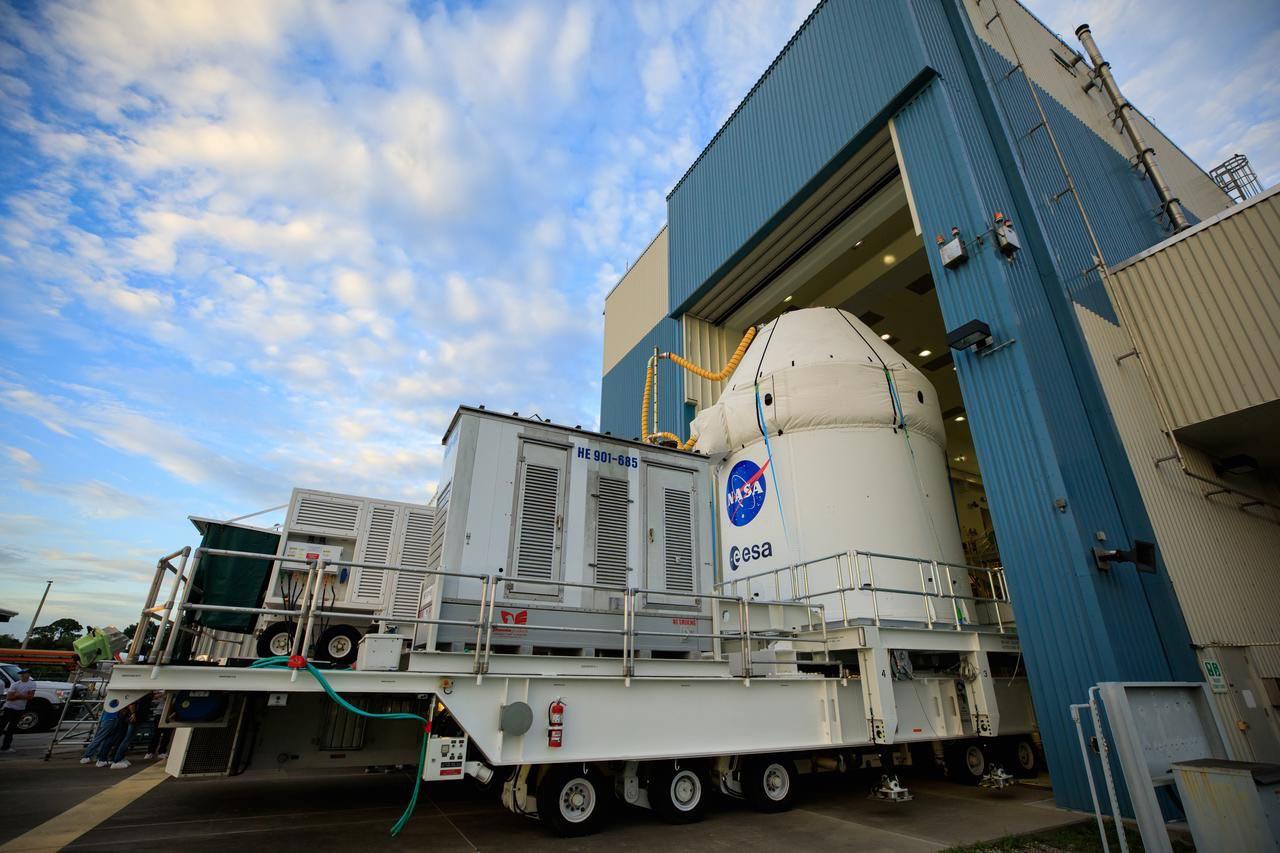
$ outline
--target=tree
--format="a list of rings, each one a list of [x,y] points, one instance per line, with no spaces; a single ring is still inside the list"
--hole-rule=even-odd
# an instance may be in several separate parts
[[[76,620],[68,618],[61,618],[47,625],[34,628],[31,632],[30,647],[42,649],[71,649],[73,642],[84,632],[84,626]]]
[[[17,648],[22,644],[20,639],[8,633],[0,634],[0,648]]]

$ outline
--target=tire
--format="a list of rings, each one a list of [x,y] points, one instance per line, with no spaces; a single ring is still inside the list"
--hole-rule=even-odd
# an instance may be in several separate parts
[[[17,733],[33,733],[43,731],[51,727],[55,719],[50,709],[42,702],[38,703],[33,701],[19,717],[15,726]]]
[[[553,765],[548,768],[538,786],[537,799],[539,817],[550,832],[561,837],[579,837],[592,834],[600,829],[609,795],[599,774],[579,763],[563,765]]]
[[[991,767],[990,753],[979,742],[973,741],[953,745],[947,749],[947,764],[948,778],[956,782],[973,785],[978,784]]]
[[[700,821],[705,814],[709,793],[705,777],[696,765],[677,766],[676,762],[659,762],[652,768],[647,789],[651,809],[665,822],[676,824],[686,824]]]
[[[797,776],[795,766],[791,760],[785,757],[764,756],[746,758],[740,775],[744,798],[750,807],[756,811],[773,813],[789,810],[795,803]]]
[[[292,637],[294,629],[293,623],[286,621],[280,621],[270,625],[259,635],[256,648],[257,654],[261,658],[290,655],[292,650]]]
[[[1030,737],[1018,736],[1008,740],[1004,754],[1005,768],[1015,775],[1021,778],[1033,778],[1038,775],[1042,767],[1042,760],[1039,751]]]
[[[336,666],[348,666],[356,662],[362,633],[351,625],[334,625],[323,632],[316,644],[314,655],[319,659],[328,661]]]

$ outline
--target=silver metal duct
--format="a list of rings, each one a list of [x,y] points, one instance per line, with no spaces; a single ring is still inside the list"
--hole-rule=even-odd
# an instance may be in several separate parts
[[[1172,192],[1157,163],[1154,150],[1147,145],[1131,116],[1132,106],[1123,96],[1111,72],[1109,64],[1102,56],[1086,23],[1077,28],[1076,34],[1083,46],[1093,66],[1093,75],[1113,104],[1117,116],[1157,194],[1175,232],[1185,229],[1188,223],[1179,200]]]

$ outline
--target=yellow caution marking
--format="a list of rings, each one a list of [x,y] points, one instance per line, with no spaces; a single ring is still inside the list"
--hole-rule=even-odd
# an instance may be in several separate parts
[[[0,846],[0,853],[33,853],[37,851],[57,851],[70,844],[80,837],[119,812],[167,778],[163,762],[157,762],[85,800],[24,834]]]

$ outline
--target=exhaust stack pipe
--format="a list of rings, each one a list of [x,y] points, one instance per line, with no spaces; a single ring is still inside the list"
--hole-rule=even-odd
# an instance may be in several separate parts
[[[1076,28],[1076,34],[1083,46],[1093,66],[1093,73],[1115,108],[1116,114],[1159,198],[1162,206],[1167,215],[1175,233],[1186,228],[1188,224],[1179,199],[1174,196],[1157,163],[1154,150],[1147,146],[1130,113],[1134,108],[1123,96],[1111,72],[1109,63],[1102,57],[1087,23]]]

